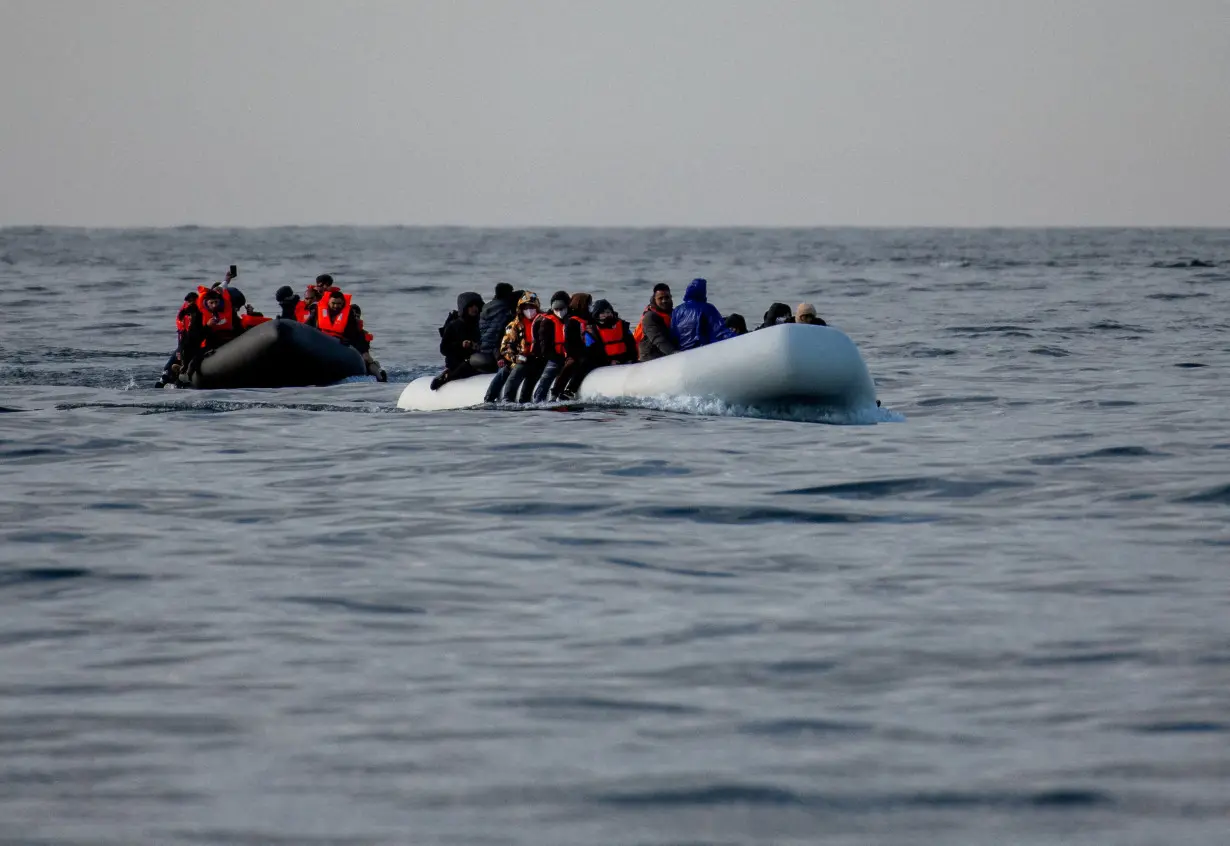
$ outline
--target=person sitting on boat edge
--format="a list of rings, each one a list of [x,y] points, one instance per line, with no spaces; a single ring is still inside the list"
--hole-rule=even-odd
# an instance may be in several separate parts
[[[224,287],[220,286],[206,289],[199,293],[193,310],[189,313],[187,325],[177,352],[181,365],[178,379],[183,380],[192,368],[193,361],[205,353],[222,346],[242,333],[243,328]]]
[[[552,295],[548,312],[539,316],[534,323],[532,329],[533,336],[530,363],[534,368],[527,371],[518,399],[527,398],[535,402],[543,402],[566,358],[565,338],[568,319],[570,298],[566,291],[559,290]]]
[[[569,315],[565,325],[565,336],[564,341],[565,359],[554,380],[549,387],[549,393],[552,400],[559,400],[576,372],[583,373],[590,356],[589,346],[586,341],[591,316],[590,309],[593,296],[584,292],[573,293],[569,303]],[[541,402],[546,399],[546,394],[542,389],[546,380],[545,375],[534,392],[535,402]]]
[[[197,291],[191,291],[186,295],[177,312],[175,322],[177,333],[177,342],[176,349],[167,360],[159,379],[155,384],[155,388],[162,388],[169,384],[175,384],[179,372],[182,368],[181,353],[180,351],[184,337],[189,325],[189,315],[195,308],[195,304],[199,295]]]
[[[484,398],[484,402],[493,402],[502,398],[506,401],[516,401],[518,392],[526,381],[533,339],[533,326],[540,309],[539,299],[533,291],[525,291],[517,302],[515,315],[507,325],[498,350],[498,370]],[[533,386],[532,382],[527,393]]]
[[[648,361],[678,352],[670,331],[673,307],[673,299],[669,286],[663,283],[659,283],[654,286],[649,305],[644,309],[641,319],[634,332],[639,361]]]
[[[297,311],[300,322],[307,323],[310,316],[315,313],[321,297],[321,290],[314,285],[309,285],[305,290],[301,302],[301,309]]]
[[[445,370],[431,381],[431,389],[436,390],[449,381],[466,378],[477,374],[469,359],[479,348],[481,340],[479,325],[479,317],[484,304],[480,295],[474,292],[464,292],[457,297],[457,310],[449,314],[444,324],[439,330],[441,337],[439,349],[445,360]]]
[[[737,337],[748,333],[748,329],[745,318],[741,314],[733,313],[726,317],[725,324]]]
[[[683,302],[672,311],[671,332],[678,349],[684,351],[734,337],[733,333],[727,327],[718,309],[707,301],[707,281],[702,278],[696,278],[687,286]]]
[[[774,302],[765,313],[763,323],[757,327],[758,330],[785,323],[791,323],[795,321],[788,305],[784,303]]]
[[[484,305],[479,317],[480,347],[471,358],[471,363],[479,373],[495,373],[498,366],[497,358],[503,337],[514,316],[514,312],[517,302],[512,285],[506,282],[496,284],[493,299]]]
[[[577,359],[559,395],[560,400],[574,400],[582,382],[593,370],[606,366],[637,362],[636,344],[630,325],[621,319],[608,300],[601,299],[594,302],[591,312],[592,318],[585,331],[584,340],[587,346],[584,356]]]
[[[387,381],[387,376],[370,353],[370,339],[363,326],[360,307],[353,302],[352,296],[335,287],[327,290],[327,295],[308,316],[306,323],[358,351],[363,358],[369,374],[376,377],[380,381]]]
[[[275,294],[275,301],[280,308],[281,312],[276,319],[303,322],[307,320],[307,311],[301,299],[288,284],[279,288]]]
[[[795,313],[795,322],[800,324],[811,325],[826,326],[827,324],[823,319],[818,317],[814,306],[809,303],[800,303],[797,307]]]

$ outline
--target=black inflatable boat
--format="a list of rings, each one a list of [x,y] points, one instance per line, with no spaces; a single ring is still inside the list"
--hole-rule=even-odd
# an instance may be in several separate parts
[[[193,361],[189,368],[189,380],[192,386],[199,389],[295,387],[329,385],[350,377],[367,375],[366,365],[359,352],[310,326],[286,319],[274,319],[251,328],[235,339]]]

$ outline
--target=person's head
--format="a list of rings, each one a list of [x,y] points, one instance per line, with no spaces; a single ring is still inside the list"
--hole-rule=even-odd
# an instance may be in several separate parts
[[[192,304],[196,302],[198,298],[198,293],[194,291],[187,293],[183,301],[187,304]]]
[[[741,315],[737,313],[731,313],[725,320],[725,326],[737,335],[747,334],[748,330],[745,318]]]
[[[589,317],[592,298],[590,294],[582,292],[573,294],[569,302],[569,310],[571,314],[580,317]]]
[[[472,320],[477,320],[480,314],[484,304],[480,295],[474,292],[464,292],[457,297],[457,309],[458,313],[463,319]]]
[[[327,307],[330,312],[334,314],[338,313],[345,307],[345,298],[343,293],[340,289],[333,288],[328,293]]]
[[[511,284],[502,281],[495,286],[494,299],[506,302],[515,302],[514,290]]]
[[[314,284],[317,289],[323,291],[334,286],[334,282],[333,277],[329,274],[322,274],[317,276]]]
[[[319,302],[321,295],[321,289],[313,285],[308,287],[305,291],[303,297],[303,302],[308,305],[313,305]]]
[[[224,304],[223,298],[217,289],[212,289],[205,294],[203,300],[203,304],[206,310],[216,313],[221,312]]]
[[[783,303],[778,303],[774,302],[765,313],[764,322],[767,325],[772,325],[784,323],[793,322],[793,318],[789,306]]]
[[[817,321],[817,316],[815,308],[811,303],[800,303],[797,307],[795,313],[795,322],[802,324],[815,324]]]
[[[299,297],[295,294],[293,289],[288,285],[283,285],[275,292],[275,302],[279,305],[294,305],[299,301]]]
[[[653,305],[658,309],[662,311],[671,311],[673,308],[673,298],[669,286],[663,283],[659,283],[654,286],[651,300]]]
[[[610,302],[605,299],[599,299],[593,303],[592,310],[592,316],[595,322],[600,326],[608,328],[616,324],[618,316]]]
[[[692,302],[707,303],[707,280],[703,278],[695,278],[689,284],[685,292],[684,298],[685,302]]]
[[[527,291],[522,294],[517,303],[517,310],[526,319],[533,320],[541,310],[541,306],[537,295],[531,291]]]
[[[567,292],[561,290],[554,293],[551,298],[550,305],[551,311],[561,318],[565,318],[568,314],[570,298]]]

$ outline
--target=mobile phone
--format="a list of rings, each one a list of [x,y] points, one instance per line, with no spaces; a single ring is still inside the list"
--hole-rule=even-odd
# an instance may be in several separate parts
[[[238,276],[237,265],[232,264],[229,268],[230,276],[234,277]]]

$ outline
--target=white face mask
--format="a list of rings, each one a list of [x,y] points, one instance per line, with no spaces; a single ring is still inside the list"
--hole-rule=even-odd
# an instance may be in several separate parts
[[[532,307],[528,307],[523,310],[523,314],[525,318],[532,320],[537,316],[538,312],[536,308]]]
[[[781,316],[776,319],[776,324],[784,324],[790,320],[790,316]]]

